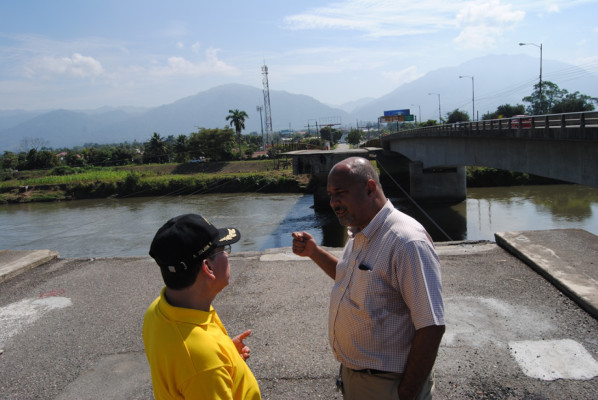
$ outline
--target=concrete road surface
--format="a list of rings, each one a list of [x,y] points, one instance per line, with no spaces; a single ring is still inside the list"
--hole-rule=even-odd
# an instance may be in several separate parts
[[[508,251],[492,242],[461,242],[437,245],[442,263],[447,327],[436,366],[436,399],[598,399],[598,321],[578,303],[585,298],[573,299]],[[0,282],[0,399],[153,399],[150,377],[141,339],[143,312],[163,287],[158,268],[149,257],[98,259],[56,259]],[[231,336],[249,328],[254,331],[246,343],[253,349],[249,363],[257,378],[265,399],[341,399],[333,385],[339,367],[331,353],[327,340],[328,294],[333,282],[310,261],[293,255],[288,247],[260,252],[231,254],[232,284],[218,296],[215,306]],[[578,260],[595,263],[596,237],[574,232],[568,234],[567,252],[577,245]],[[503,234],[504,241],[515,243],[520,252],[535,252],[538,237],[545,243],[550,240],[534,232]],[[563,261],[568,253],[554,245],[554,258],[574,275],[575,265]],[[584,273],[588,284],[598,283],[595,264]],[[557,232],[560,241],[564,232]]]

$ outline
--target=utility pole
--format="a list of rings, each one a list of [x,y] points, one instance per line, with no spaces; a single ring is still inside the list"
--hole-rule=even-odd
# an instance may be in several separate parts
[[[519,43],[520,46],[528,45],[532,45],[540,49],[540,65],[539,86],[539,100],[540,110],[538,110],[542,113],[545,113],[543,106],[542,87],[542,54],[543,50],[542,47],[542,43],[539,45],[532,43]]]
[[[438,97],[438,101],[439,119],[439,123],[442,124],[441,107],[440,98],[440,94],[438,93],[428,93],[428,95],[437,95]]]
[[[464,76],[459,76],[459,78],[471,78],[472,82],[472,120],[473,122],[476,118],[475,117],[475,103],[474,84],[474,76],[470,76],[462,75]]]
[[[422,122],[421,119],[421,105],[417,104],[419,113],[418,114],[418,118],[420,123]],[[416,106],[416,104],[411,104],[411,106]],[[416,122],[417,124],[417,121]]]
[[[262,150],[265,151],[265,146],[266,144],[264,140],[264,132],[263,125],[262,114],[263,106],[258,106],[260,105],[256,106],[256,110],[260,113],[261,134],[262,134]]]

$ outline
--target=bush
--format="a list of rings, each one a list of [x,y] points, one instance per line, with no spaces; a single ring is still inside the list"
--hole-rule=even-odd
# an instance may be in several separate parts
[[[69,166],[57,166],[59,167],[54,167],[50,172],[49,174],[52,175],[62,176],[75,174],[79,172],[79,170],[71,167]]]
[[[141,177],[138,173],[134,172],[128,172],[125,178],[124,183],[124,189],[130,192],[135,191],[138,187]]]

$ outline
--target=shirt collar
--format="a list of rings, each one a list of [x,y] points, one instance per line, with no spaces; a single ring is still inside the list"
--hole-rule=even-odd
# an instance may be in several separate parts
[[[362,231],[357,228],[349,227],[348,232],[349,238],[354,238],[358,233],[362,233],[366,238],[369,241],[382,224],[382,223],[388,216],[392,211],[394,207],[391,202],[387,199],[386,203]]]
[[[193,309],[172,306],[167,300],[165,295],[166,287],[164,287],[161,292],[158,306],[161,311],[168,319],[200,326],[201,325],[206,325],[210,323],[214,320],[215,310],[211,304],[209,312]]]

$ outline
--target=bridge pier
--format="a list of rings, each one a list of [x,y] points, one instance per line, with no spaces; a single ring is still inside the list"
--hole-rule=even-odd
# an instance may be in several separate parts
[[[467,196],[466,175],[466,170],[465,166],[460,166],[449,168],[423,169],[423,162],[417,161],[409,163],[410,187],[410,196],[417,201],[426,202],[460,202],[465,200]]]
[[[284,153],[293,157],[293,174],[311,174],[311,181],[310,186],[313,190],[314,204],[314,209],[319,212],[330,212],[329,197],[327,191],[327,181],[329,172],[335,164],[349,157],[357,156],[371,159],[375,153],[382,150],[378,148],[364,148],[360,149],[353,149],[341,151],[322,150],[302,151],[296,151]]]
[[[408,182],[410,196],[418,201],[425,202],[447,203],[460,202],[466,199],[466,170],[464,166],[445,168],[424,169],[421,161],[412,162],[398,154],[386,153],[377,148],[368,148],[343,151],[298,151],[285,153],[293,157],[293,174],[311,174],[310,186],[313,190],[314,206],[315,211],[322,212],[331,212],[327,190],[327,183],[329,171],[338,162],[349,157],[358,156],[370,159],[376,158],[385,171],[390,174],[392,178],[387,178],[385,174],[381,174],[381,182],[387,195],[391,195],[395,190],[394,179],[398,180],[403,188]]]

